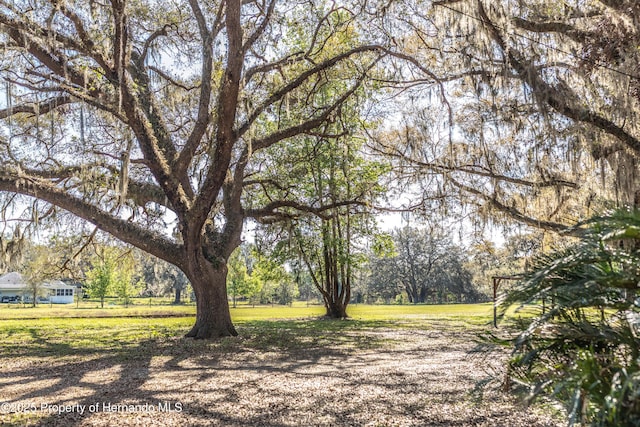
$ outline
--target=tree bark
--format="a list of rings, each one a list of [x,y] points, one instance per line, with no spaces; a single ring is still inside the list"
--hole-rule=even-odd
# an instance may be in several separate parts
[[[231,320],[226,287],[227,267],[225,261],[216,266],[199,253],[194,259],[187,260],[189,270],[185,272],[191,283],[196,297],[197,308],[195,324],[186,336],[198,339],[205,339],[229,336],[237,336],[238,334]]]
[[[325,301],[326,317],[337,319],[343,319],[349,317],[346,312],[347,304],[341,303],[343,302],[337,301],[331,302]]]
[[[405,284],[405,290],[407,294],[409,302],[413,304],[417,302],[416,299],[416,297],[410,286],[407,284]]]
[[[181,288],[177,287],[175,289],[175,293],[174,304],[176,305],[181,304]]]
[[[425,286],[423,284],[420,288],[418,302],[423,303],[427,302],[426,301],[427,294],[427,290]]]

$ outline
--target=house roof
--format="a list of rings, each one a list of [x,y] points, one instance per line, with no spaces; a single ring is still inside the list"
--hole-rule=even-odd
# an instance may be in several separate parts
[[[47,288],[56,289],[76,289],[76,287],[71,285],[65,284],[64,282],[57,280],[53,280],[43,284],[43,287]]]
[[[21,274],[16,272],[11,272],[0,277],[0,290],[5,289],[23,289],[29,286],[28,285]],[[49,289],[75,289],[75,286],[68,285],[58,280],[54,280],[46,282],[41,286]]]
[[[16,272],[11,272],[0,277],[0,289],[13,289],[26,287],[27,285],[23,278],[21,274]]]
[[[25,283],[25,282],[21,274],[17,272],[10,272],[0,277],[0,284],[4,284],[7,283],[11,284],[18,283]]]

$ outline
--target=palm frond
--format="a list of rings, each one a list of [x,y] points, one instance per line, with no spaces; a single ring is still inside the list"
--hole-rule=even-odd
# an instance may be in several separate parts
[[[552,305],[523,328],[512,342],[513,352],[509,369],[518,380],[529,385],[532,397],[550,396],[562,403],[566,410],[570,424],[587,424],[598,426],[640,425],[640,358],[640,299],[638,293],[640,282],[640,211],[618,210],[589,220],[579,225],[583,232],[580,240],[576,245],[539,256],[531,269],[514,289],[500,300],[502,313],[515,304],[522,306],[546,301]]]

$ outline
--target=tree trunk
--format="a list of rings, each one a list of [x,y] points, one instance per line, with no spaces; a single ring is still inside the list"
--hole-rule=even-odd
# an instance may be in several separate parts
[[[413,291],[413,290],[409,284],[405,283],[404,284],[405,290],[407,294],[409,303],[415,304],[416,302],[416,296]]]
[[[326,310],[326,317],[339,319],[348,317],[346,311],[350,298],[350,293],[345,292],[341,292],[341,286],[335,276],[328,276],[328,280],[325,284],[325,289],[321,290],[323,297]]]
[[[346,310],[347,305],[340,302],[326,302],[325,300],[326,317],[337,319],[343,319],[348,317]]]
[[[422,303],[426,303],[427,291],[426,287],[423,286],[420,288],[418,302]]]
[[[197,310],[195,324],[186,336],[198,339],[206,339],[238,335],[231,320],[226,288],[227,266],[223,263],[217,268],[201,255],[194,259],[189,260],[189,269],[185,273],[191,282],[196,298]]]
[[[181,304],[181,289],[180,287],[176,287],[175,290],[175,296],[173,304],[177,305],[180,304]]]

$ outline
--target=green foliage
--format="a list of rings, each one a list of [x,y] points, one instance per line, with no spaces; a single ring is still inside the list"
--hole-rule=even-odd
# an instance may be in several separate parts
[[[139,274],[138,281],[144,285],[144,289],[140,292],[146,296],[164,296],[174,292],[174,303],[178,304],[182,303],[182,295],[187,292],[189,286],[189,282],[185,274],[175,266],[144,252],[140,250],[134,250],[134,255],[135,261],[138,266]]]
[[[464,264],[464,259],[468,256],[464,250],[451,242],[451,237],[444,230],[437,227],[416,228],[408,226],[394,231],[390,241],[385,237],[374,240],[373,255],[369,262],[369,276],[367,282],[367,292],[375,298],[381,298],[388,303],[404,291],[411,303],[464,301],[473,302],[480,300],[481,296],[472,283],[472,274]]]
[[[113,289],[114,289],[116,295],[124,301],[125,307],[129,305],[131,297],[135,296],[140,293],[141,290],[144,289],[144,282],[141,280],[134,280],[131,273],[127,272],[122,272],[116,276],[116,278]]]
[[[260,303],[267,303],[290,304],[298,296],[299,292],[296,284],[292,277],[275,257],[265,255],[254,251],[253,256],[256,261],[251,276],[259,283]]]
[[[284,226],[272,226],[265,235],[265,240],[272,239],[274,235],[285,235],[289,238],[274,246],[274,251],[291,264],[296,264],[299,279],[308,279],[316,287],[327,307],[328,315],[335,317],[343,317],[351,295],[351,288],[355,273],[366,260],[363,249],[365,240],[375,232],[375,222],[369,208],[384,191],[379,183],[380,177],[387,171],[384,165],[366,159],[362,151],[362,140],[349,136],[332,139],[318,137],[301,138],[296,144],[281,148],[292,153],[282,159],[296,159],[296,161],[283,163],[278,170],[280,180],[292,183],[281,191],[295,195],[297,200],[310,207],[305,213],[291,209],[285,215],[291,220]],[[355,128],[356,124],[344,118],[339,127],[327,128],[326,133],[346,132],[348,128]],[[303,268],[308,276],[300,273]],[[357,110],[351,115],[357,118]]]
[[[104,306],[104,298],[109,294],[113,293],[123,300],[124,304],[128,305],[131,297],[139,293],[145,284],[140,280],[134,280],[135,268],[135,264],[131,252],[127,251],[123,251],[114,247],[104,247],[99,255],[96,256],[93,261],[93,268],[87,272],[87,291],[90,297],[101,299],[101,306]]]
[[[227,289],[232,298],[234,309],[236,306],[236,301],[238,296],[251,298],[261,290],[262,284],[257,274],[249,275],[248,272],[244,248],[239,246],[232,254],[228,262]]]
[[[290,298],[289,291],[303,285],[307,296],[311,295],[307,290],[313,285],[325,303],[331,316],[344,317],[350,298],[354,272],[364,259],[358,249],[371,232],[374,222],[369,208],[386,190],[380,183],[380,177],[389,171],[386,165],[372,160],[365,152],[362,134],[367,120],[364,114],[368,98],[373,88],[359,80],[359,66],[354,62],[346,61],[290,93],[283,101],[285,114],[279,115],[277,123],[261,122],[266,128],[282,123],[297,124],[321,105],[325,105],[353,90],[353,96],[341,105],[330,120],[311,134],[298,136],[254,155],[254,159],[261,159],[261,167],[252,177],[256,191],[247,194],[247,206],[276,205],[272,214],[259,219],[270,228],[261,230],[270,249],[295,268],[296,283],[279,282],[282,299]],[[314,62],[319,63],[361,42],[361,30],[353,14],[342,8],[332,8],[331,3],[314,3],[313,13],[303,12],[293,5],[287,16],[286,32],[280,44],[292,51],[305,51]],[[278,72],[286,82],[288,73],[306,65],[294,63]],[[308,32],[314,21],[322,22],[312,40],[308,38]],[[311,86],[315,88],[312,96],[301,97],[299,92],[308,91]],[[277,200],[291,200],[296,202],[277,204]],[[271,292],[263,289],[263,295]],[[280,239],[280,244],[271,244]]]
[[[398,256],[398,252],[392,235],[387,233],[378,233],[373,236],[372,250],[375,257],[380,258],[392,258]]]
[[[134,279],[135,269],[135,262],[130,252],[126,252],[118,257],[118,266],[115,272],[113,284],[113,289],[116,295],[123,300],[125,306],[129,306],[130,298],[139,294],[142,289],[144,289],[144,281],[141,279]]]
[[[553,304],[548,311],[540,313],[530,324],[521,330],[514,342],[514,353],[509,365],[513,376],[530,387],[532,397],[549,396],[561,402],[568,412],[570,424],[587,424],[595,426],[640,425],[640,302],[637,295],[640,278],[640,211],[618,211],[606,216],[594,218],[583,224],[586,229],[578,244],[540,257],[519,287],[509,294],[503,303],[503,309],[515,303],[526,304],[539,303],[541,299]]]
[[[106,260],[97,264],[97,265],[87,272],[87,277],[86,290],[89,296],[93,298],[99,298],[101,301],[101,306],[104,307],[104,299],[110,292],[112,287],[115,274],[115,265],[110,260]]]

